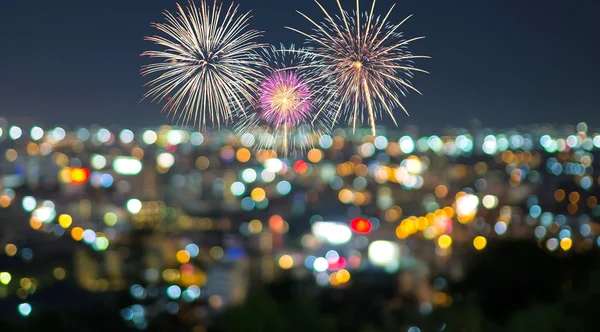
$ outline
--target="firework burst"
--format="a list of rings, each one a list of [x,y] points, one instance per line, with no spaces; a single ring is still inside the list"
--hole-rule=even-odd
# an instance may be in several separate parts
[[[273,47],[263,53],[266,62],[270,65],[258,90],[256,104],[237,121],[236,130],[243,140],[249,141],[260,149],[272,149],[280,151],[287,155],[290,150],[303,150],[313,146],[313,139],[331,127],[330,116],[323,117],[314,121],[314,116],[317,111],[328,114],[332,105],[331,96],[322,79],[316,75],[320,74],[306,65],[315,61],[314,56],[293,47],[287,49],[282,46],[278,49]],[[248,135],[253,136],[251,140]]]
[[[145,39],[163,47],[162,51],[146,51],[142,55],[163,61],[144,66],[141,72],[143,76],[157,74],[157,77],[145,84],[150,87],[144,98],[152,97],[152,101],[166,101],[162,111],[167,111],[180,121],[187,123],[192,120],[199,128],[203,128],[208,124],[220,126],[232,119],[236,112],[243,111],[249,103],[254,103],[254,98],[262,74],[259,68],[264,65],[262,59],[256,52],[263,47],[254,41],[262,35],[259,31],[248,29],[250,12],[241,14],[233,3],[224,10],[223,5],[215,2],[210,7],[205,0],[201,0],[199,8],[191,0],[185,8],[177,4],[177,13],[164,12],[166,22],[152,25],[165,36],[152,36]]]
[[[312,99],[311,97],[312,93],[306,82],[302,81],[297,73],[293,71],[276,71],[272,73],[261,83],[259,91],[258,104],[262,111],[262,115],[267,122],[275,127],[280,126],[296,126],[309,117],[313,110]]]
[[[356,1],[356,10],[351,14],[345,11],[338,0],[336,0],[341,15],[334,18],[319,2],[315,1],[326,17],[324,23],[318,23],[302,13],[298,12],[314,26],[310,34],[290,27],[286,27],[303,35],[310,49],[309,53],[319,60],[308,66],[321,72],[322,76],[329,77],[328,84],[336,94],[339,104],[333,116],[336,122],[343,114],[355,130],[357,121],[363,122],[367,119],[374,136],[376,132],[376,119],[387,113],[397,126],[393,111],[398,106],[407,114],[409,114],[399,99],[410,90],[420,93],[409,81],[413,76],[413,72],[427,72],[413,66],[412,60],[429,57],[412,55],[407,49],[407,44],[425,37],[405,39],[399,29],[410,16],[398,24],[389,24],[388,19],[395,5],[387,13],[383,18],[373,16],[376,0],[374,0],[369,12],[361,13],[359,0]]]

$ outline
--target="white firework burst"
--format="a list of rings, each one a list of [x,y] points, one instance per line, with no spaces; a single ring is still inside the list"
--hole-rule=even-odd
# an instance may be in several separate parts
[[[217,126],[228,123],[237,111],[243,112],[248,104],[252,104],[262,75],[260,67],[264,65],[262,59],[257,53],[263,46],[255,41],[262,35],[259,31],[249,29],[250,12],[239,14],[237,5],[232,4],[225,8],[215,0],[212,6],[201,0],[198,7],[191,0],[185,9],[177,3],[177,13],[164,12],[166,22],[151,24],[163,34],[144,38],[164,48],[161,50],[146,51],[141,55],[162,61],[145,65],[141,71],[142,75],[159,75],[145,84],[150,87],[144,98],[151,97],[153,102],[166,102],[162,110],[167,112],[186,124],[192,121],[200,128],[204,128],[208,125]]]

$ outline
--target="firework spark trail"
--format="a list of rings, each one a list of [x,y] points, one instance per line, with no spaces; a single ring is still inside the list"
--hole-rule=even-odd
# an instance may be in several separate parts
[[[319,2],[315,1],[326,17],[323,23],[316,22],[303,13],[297,12],[313,25],[312,33],[306,33],[291,27],[285,27],[304,36],[309,47],[309,51],[296,51],[313,55],[317,61],[312,65],[306,65],[330,78],[326,85],[336,93],[339,105],[334,115],[334,123],[344,114],[355,131],[357,121],[363,122],[365,115],[362,109],[366,110],[372,134],[376,135],[376,119],[386,112],[397,125],[393,112],[394,107],[399,107],[408,115],[407,111],[401,102],[399,96],[404,96],[411,90],[421,94],[409,81],[413,76],[413,72],[428,72],[414,67],[411,60],[430,57],[412,55],[407,49],[407,44],[425,37],[405,39],[398,30],[410,17],[410,16],[394,26],[387,21],[395,5],[392,6],[383,18],[373,16],[376,0],[373,1],[369,11],[361,14],[359,0],[356,1],[356,11],[352,14],[345,11],[338,0],[336,0],[340,15],[334,18]],[[318,111],[316,117],[323,116]]]
[[[144,38],[165,49],[158,51],[146,51],[142,55],[163,61],[146,65],[141,70],[142,76],[159,75],[146,84],[149,88],[143,99],[152,98],[152,102],[167,100],[163,108],[178,121],[188,123],[191,119],[201,129],[209,124],[218,126],[231,120],[236,112],[243,112],[249,103],[254,103],[259,80],[263,77],[260,69],[265,64],[257,52],[264,47],[254,41],[262,35],[259,31],[248,29],[250,12],[239,14],[237,5],[232,4],[224,11],[223,5],[215,2],[210,7],[205,0],[201,0],[198,8],[191,0],[185,9],[177,3],[177,13],[164,12],[166,22],[151,24],[165,36],[156,35]]]
[[[328,90],[319,72],[307,65],[315,60],[313,56],[292,47],[287,49],[282,46],[278,49],[273,47],[263,53],[266,62],[270,65],[258,91],[257,103],[236,121],[235,131],[242,137],[254,136],[253,145],[259,149],[273,149],[282,151],[285,156],[291,151],[302,150],[312,147],[314,138],[328,131],[331,126],[331,116],[326,116],[314,121],[314,114],[318,111],[324,114],[329,114],[330,107],[337,104],[331,101],[333,96]]]

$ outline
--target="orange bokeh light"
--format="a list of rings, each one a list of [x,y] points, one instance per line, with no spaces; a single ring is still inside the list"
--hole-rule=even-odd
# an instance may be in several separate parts
[[[269,226],[271,229],[272,230],[279,233],[282,233],[284,228],[284,221],[281,216],[277,215],[274,215],[270,217],[269,222]]]
[[[71,168],[69,171],[69,176],[71,181],[76,184],[80,184],[85,183],[88,179],[90,175],[90,171],[84,168]]]

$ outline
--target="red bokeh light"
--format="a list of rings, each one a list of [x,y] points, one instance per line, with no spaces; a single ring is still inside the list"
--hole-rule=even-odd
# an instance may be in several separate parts
[[[347,262],[345,258],[341,257],[338,257],[336,261],[330,260],[328,260],[329,264],[329,265],[328,269],[331,271],[337,271],[343,269],[347,266]]]
[[[305,173],[308,169],[308,165],[305,161],[301,160],[299,160],[294,163],[294,169],[297,173],[301,174]]]
[[[187,264],[183,264],[180,269],[182,273],[187,274],[192,274],[194,272],[194,268],[192,264],[186,263]]]
[[[370,221],[362,218],[354,218],[350,223],[350,227],[354,232],[358,233],[365,234],[369,233],[372,229],[372,225]]]
[[[176,145],[171,145],[167,144],[166,146],[165,144],[165,151],[173,154],[174,153],[178,150],[178,146]]]
[[[349,267],[352,268],[358,268],[360,265],[361,261],[360,257],[356,256],[350,256],[348,262]]]

